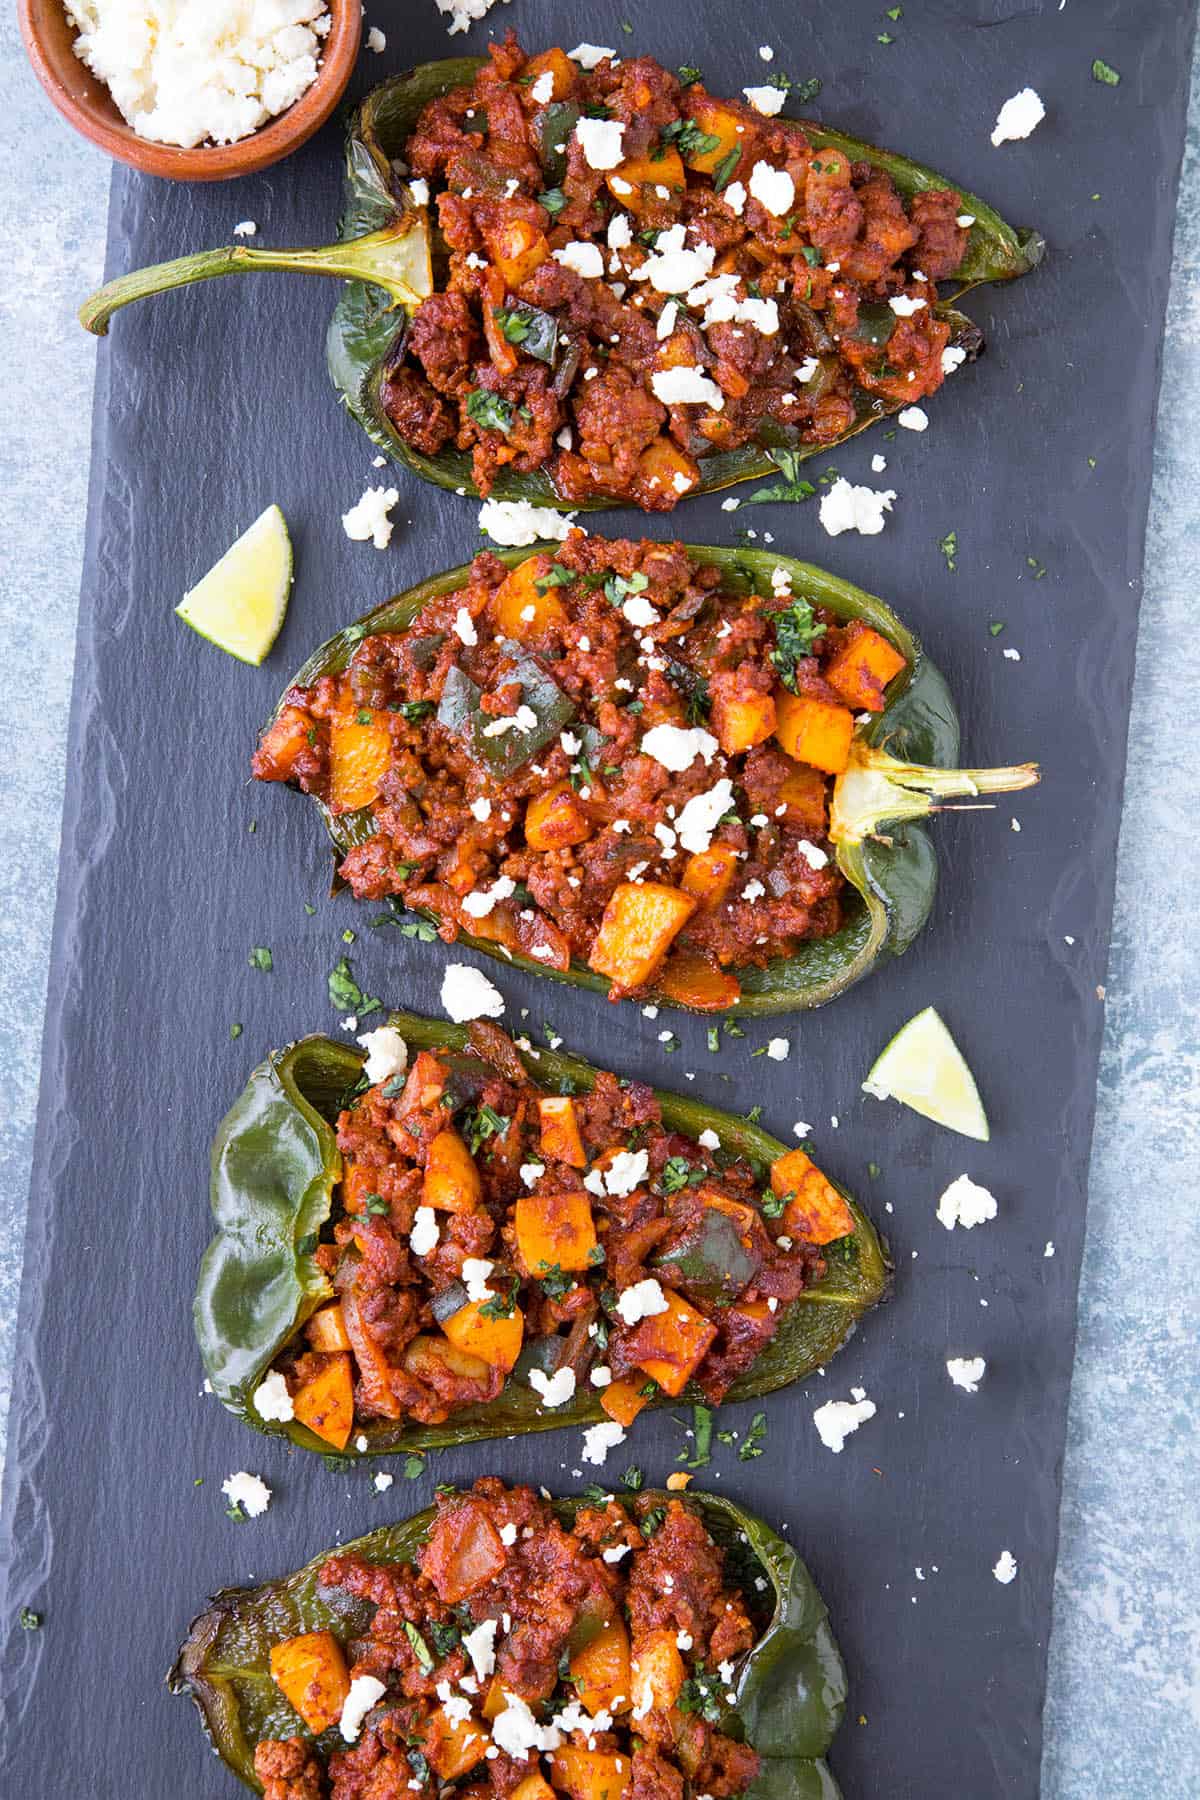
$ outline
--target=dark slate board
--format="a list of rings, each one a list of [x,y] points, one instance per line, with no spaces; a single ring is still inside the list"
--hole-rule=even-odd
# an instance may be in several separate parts
[[[759,1100],[780,1136],[810,1120],[823,1162],[865,1196],[896,1248],[897,1293],[822,1378],[770,1400],[767,1454],[747,1464],[723,1450],[704,1478],[788,1528],[827,1595],[854,1687],[833,1761],[848,1796],[1030,1796],[1035,1790],[1073,1322],[1159,361],[1192,24],[1191,4],[910,4],[894,26],[872,0],[807,11],[781,0],[646,8],[634,41],[620,31],[620,9],[522,0],[492,22],[519,25],[530,48],[587,37],[702,65],[719,91],[764,78],[758,44],[776,46],[775,70],[824,77],[823,116],[942,168],[1050,240],[1046,266],[1026,282],[970,298],[992,350],[933,404],[927,435],[869,436],[834,459],[858,480],[881,449],[900,499],[883,537],[827,539],[811,506],[725,515],[714,499],[679,510],[674,530],[722,542],[743,522],[885,595],[924,636],[959,698],[970,760],[1043,759],[1046,785],[1016,803],[940,823],[944,883],[933,924],[908,958],[821,1014],[791,1020],[788,1063],[749,1060],[766,1027],[712,1059],[701,1023],[671,1018],[684,1047],[665,1056],[653,1022],[548,984],[506,979],[511,1021],[551,1019],[584,1055],[745,1108]],[[429,1500],[429,1477],[376,1498],[367,1472],[345,1477],[250,1434],[202,1396],[188,1303],[207,1235],[206,1154],[213,1126],[263,1052],[311,1028],[336,1028],[325,985],[348,924],[365,988],[433,1013],[445,951],[365,930],[366,912],[325,898],[328,857],[309,806],[246,782],[255,731],[287,676],[317,642],[372,603],[477,547],[475,506],[401,478],[400,525],[387,555],[347,541],[337,519],[374,474],[369,447],[334,405],[321,358],[332,287],[275,276],[193,290],[123,314],[100,358],[87,567],[81,613],[61,879],[6,1492],[6,1792],[225,1796],[235,1789],[161,1679],[192,1614],[217,1586],[281,1573],[330,1543]],[[110,272],[220,241],[245,216],[260,222],[259,244],[321,240],[337,215],[338,134],[333,127],[288,164],[234,187],[183,189],[117,172],[110,211]],[[257,673],[223,658],[181,627],[170,610],[182,590],[270,500],[292,521],[300,577],[279,648]],[[995,1127],[979,1148],[858,1093],[868,1061],[901,1021],[935,1002],[970,1056]],[[486,1471],[571,1488],[580,1442],[575,1432],[446,1453],[430,1474],[468,1480]],[[376,7],[390,47],[362,60],[360,86],[412,61],[479,46],[485,31],[448,41],[430,6]],[[934,1219],[936,1196],[964,1168],[999,1195],[998,1223],[948,1237]],[[864,1385],[880,1412],[835,1458],[817,1442],[813,1406]],[[1050,114],[1029,143],[992,150],[988,134],[1001,101],[1030,81]],[[242,1466],[267,1476],[276,1497],[266,1519],[239,1527],[225,1520],[220,1480]],[[627,1454],[661,1480],[674,1464],[680,1430],[662,1413],[638,1422]],[[990,1367],[973,1400],[950,1387],[945,1356],[978,1353]],[[989,1570],[1004,1546],[1021,1564],[1015,1585],[999,1587]],[[1097,54],[1122,71],[1117,89],[1091,80]],[[937,540],[958,531],[958,573],[947,572]],[[251,945],[273,948],[273,975],[248,967]],[[21,1603],[46,1615],[39,1633],[15,1627]]]

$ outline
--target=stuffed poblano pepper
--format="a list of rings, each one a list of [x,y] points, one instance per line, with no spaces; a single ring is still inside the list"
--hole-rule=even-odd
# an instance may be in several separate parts
[[[645,56],[622,62],[549,50],[528,59],[511,35],[488,56],[430,63],[377,87],[353,113],[346,152],[346,202],[338,244],[302,252],[236,246],[188,257],[115,280],[84,304],[83,323],[102,333],[114,309],[147,294],[228,273],[287,268],[347,278],[327,339],[330,373],[346,404],[376,443],[424,479],[460,492],[574,508],[624,501],[652,511],[828,450],[882,417],[924,399],[982,346],[981,332],[949,302],[975,283],[1020,276],[1041,260],[1042,237],[1012,229],[984,202],[917,164],[826,128],[777,116],[785,86],[755,89],[755,104],[713,97],[690,69],[679,77]]]
[[[552,1500],[486,1477],[469,1490],[440,1493],[435,1507],[343,1546],[280,1581],[220,1593],[192,1626],[170,1678],[173,1691],[192,1695],[214,1746],[238,1778],[272,1800],[364,1800],[370,1795],[436,1800],[448,1781],[468,1800],[617,1800],[626,1795],[671,1800],[838,1800],[840,1791],[824,1759],[843,1716],[847,1679],[823,1600],[793,1547],[731,1500],[698,1493]]]
[[[920,820],[946,798],[1024,787],[1037,780],[1036,767],[959,771],[956,715],[943,681],[913,636],[881,601],[811,565],[763,552],[571,535],[543,551],[484,554],[389,601],[325,644],[302,668],[263,735],[253,766],[259,778],[293,783],[317,799],[336,848],[340,878],[361,899],[399,903],[433,921],[440,935],[530,970],[620,997],[709,1011],[768,1014],[823,1004],[914,939],[931,909],[937,862]]]
[[[640,1410],[682,1398],[714,1404],[768,1393],[825,1364],[887,1290],[890,1263],[875,1230],[850,1197],[816,1168],[803,1148],[788,1149],[748,1120],[604,1072],[566,1055],[516,1046],[489,1021],[461,1028],[400,1013],[355,1046],[310,1036],[260,1065],[219,1130],[212,1154],[212,1204],[218,1230],[204,1257],[195,1303],[195,1328],[209,1380],[222,1403],[256,1428],[284,1433],[299,1447],[356,1456],[434,1447],[567,1425],[595,1427],[602,1443],[618,1443]]]

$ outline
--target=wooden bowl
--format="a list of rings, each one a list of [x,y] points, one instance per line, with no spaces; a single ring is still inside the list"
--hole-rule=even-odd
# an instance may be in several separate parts
[[[76,130],[111,156],[141,171],[174,180],[211,181],[231,179],[261,170],[290,154],[326,121],[344,93],[357,58],[362,28],[361,0],[326,0],[332,21],[313,85],[287,110],[238,143],[183,149],[139,137],[121,116],[108,89],[74,53],[75,30],[68,21],[62,0],[18,0],[19,23],[25,47],[37,76],[54,105]]]

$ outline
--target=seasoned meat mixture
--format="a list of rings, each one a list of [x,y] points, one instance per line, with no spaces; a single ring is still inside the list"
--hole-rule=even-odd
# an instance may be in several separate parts
[[[254,1396],[265,1417],[298,1419],[337,1450],[367,1421],[441,1423],[461,1408],[492,1402],[510,1382],[532,1390],[547,1413],[589,1394],[624,1428],[656,1393],[678,1396],[690,1380],[715,1404],[777,1334],[789,1303],[826,1272],[826,1258],[852,1252],[855,1221],[845,1201],[799,1148],[786,1153],[767,1171],[723,1149],[713,1130],[695,1139],[665,1127],[652,1089],[600,1072],[591,1093],[546,1092],[529,1079],[516,1048],[494,1024],[475,1023],[472,1054],[419,1052],[409,1067],[406,1046],[392,1026],[370,1034],[368,1070],[336,1123],[342,1168],[334,1219],[315,1253],[337,1296],[313,1315]]]
[[[883,635],[860,623],[841,626],[775,571],[768,594],[730,591],[717,568],[694,565],[681,544],[604,540],[573,532],[557,552],[533,555],[511,571],[492,553],[477,557],[462,588],[429,602],[408,630],[365,636],[344,672],[290,693],[253,759],[258,778],[289,781],[360,822],[340,872],[360,899],[395,897],[434,916],[447,942],[464,931],[564,973],[575,958],[608,979],[612,998],[652,991],[696,1008],[722,1010],[739,997],[738,970],[792,954],[803,941],[830,936],[843,923],[843,880],[827,836],[829,787],[848,762],[858,715],[878,712],[905,659]]]
[[[935,314],[936,284],[958,268],[969,240],[961,196],[948,188],[904,199],[885,172],[810,143],[803,127],[688,84],[647,56],[585,70],[557,48],[528,59],[511,33],[472,82],[427,105],[405,152],[418,197],[426,193],[445,248],[435,259],[439,290],[418,308],[407,343],[384,377],[383,404],[400,436],[425,456],[451,445],[470,453],[476,485],[486,496],[500,470],[547,470],[559,496],[577,503],[605,495],[664,512],[701,482],[705,457],[760,442],[824,445],[847,433],[863,395],[895,407],[932,395],[961,354],[948,346],[951,327]]]
[[[448,1781],[468,1800],[684,1800],[687,1795],[723,1800],[742,1794],[760,1770],[756,1750],[723,1731],[746,1657],[762,1634],[761,1604],[732,1580],[725,1556],[694,1509],[660,1496],[582,1505],[569,1526],[528,1487],[509,1489],[486,1477],[469,1492],[439,1496],[436,1522],[415,1564],[374,1564],[352,1554],[330,1556],[320,1571],[321,1590],[375,1608],[364,1634],[345,1643],[330,1630],[305,1633],[272,1646],[271,1675],[317,1741],[300,1735],[257,1744],[254,1764],[269,1800],[436,1800]]]

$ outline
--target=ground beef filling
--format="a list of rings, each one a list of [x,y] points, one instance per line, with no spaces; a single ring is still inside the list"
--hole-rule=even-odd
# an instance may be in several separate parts
[[[426,106],[404,152],[412,175],[427,185],[444,249],[434,258],[438,291],[418,308],[407,343],[383,377],[382,402],[401,438],[425,456],[451,446],[470,454],[475,483],[486,496],[500,472],[546,470],[561,497],[579,502],[605,495],[664,512],[701,482],[705,457],[770,440],[820,446],[843,436],[866,398],[891,405],[915,403],[940,387],[950,326],[935,314],[936,286],[962,263],[968,239],[958,192],[936,189],[905,200],[884,171],[811,144],[802,127],[688,85],[647,57],[583,70],[558,48],[528,59],[511,33],[473,81]]]
[[[330,1734],[321,1747],[302,1735],[257,1744],[254,1765],[269,1800],[436,1800],[445,1782],[465,1780],[464,1795],[542,1800],[555,1794],[630,1800],[683,1800],[686,1794],[729,1800],[743,1793],[760,1771],[757,1752],[720,1728],[764,1621],[759,1601],[731,1580],[724,1553],[686,1503],[653,1499],[583,1505],[569,1528],[530,1488],[509,1489],[486,1477],[469,1492],[438,1496],[436,1521],[415,1565],[369,1563],[354,1555],[333,1555],[321,1568],[320,1585],[334,1604],[365,1603],[375,1610],[362,1635],[345,1644],[330,1632],[308,1634],[274,1646],[271,1672],[311,1732]],[[344,1710],[352,1684],[368,1678],[373,1701],[360,1722]]]
[[[472,1027],[481,1054],[419,1052],[411,1066],[357,1093],[336,1121],[342,1164],[334,1221],[314,1253],[334,1293],[277,1361],[262,1396],[276,1389],[267,1416],[279,1416],[281,1377],[293,1416],[338,1452],[367,1423],[442,1423],[463,1407],[487,1405],[512,1381],[549,1412],[588,1395],[623,1428],[658,1394],[680,1395],[688,1384],[717,1404],[775,1337],[791,1301],[826,1272],[828,1256],[849,1254],[856,1225],[844,1199],[798,1148],[782,1156],[768,1173],[721,1149],[718,1133],[701,1142],[665,1127],[652,1089],[600,1072],[590,1093],[546,1093],[529,1081],[514,1047],[495,1026]]]
[[[767,594],[729,591],[718,569],[694,565],[682,546],[571,535],[555,554],[537,553],[512,570],[491,553],[476,557],[464,587],[429,602],[408,630],[365,637],[345,672],[290,691],[253,760],[257,777],[294,783],[358,825],[340,872],[360,899],[397,899],[434,917],[447,943],[464,932],[559,972],[581,962],[609,979],[612,998],[655,991],[698,1009],[723,1010],[739,996],[738,970],[791,956],[802,943],[834,934],[844,922],[847,891],[828,836],[831,785],[848,764],[858,720],[880,711],[905,658],[878,632],[859,624],[841,625],[775,571]]]

